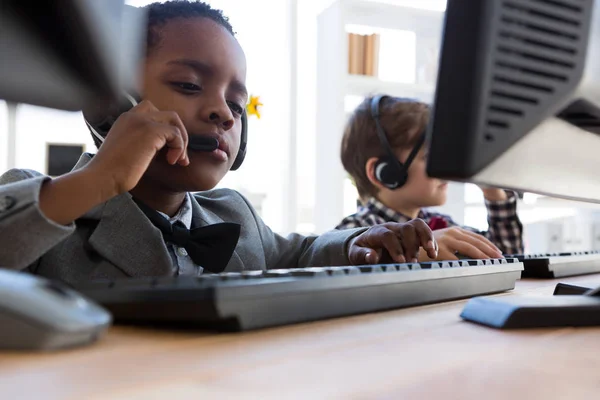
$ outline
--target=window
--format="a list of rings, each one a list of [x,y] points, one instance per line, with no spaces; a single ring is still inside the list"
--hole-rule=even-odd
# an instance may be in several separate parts
[[[17,109],[16,118],[16,150],[14,156],[15,167],[30,169],[44,173],[49,172],[51,167],[54,172],[67,168],[64,160],[70,159],[76,151],[81,155],[81,148],[85,151],[95,151],[95,147],[90,134],[84,123],[81,112],[70,112],[40,107],[24,104],[20,104]],[[58,144],[64,146],[77,146],[74,148],[65,149],[53,148],[51,152],[48,144]],[[60,158],[49,161],[50,153]]]

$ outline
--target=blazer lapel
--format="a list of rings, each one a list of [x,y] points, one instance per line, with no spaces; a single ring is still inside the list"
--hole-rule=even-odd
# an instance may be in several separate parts
[[[231,222],[229,221],[224,221],[221,217],[214,213],[210,213],[201,207],[193,194],[191,195],[192,213],[192,220],[191,227],[192,229],[223,222]],[[233,253],[231,258],[225,271],[229,271],[231,266],[236,266],[235,270],[244,270],[244,264],[237,252],[237,246],[236,249]]]
[[[214,214],[210,215],[200,206],[194,195],[191,192],[190,195],[192,211],[192,219],[191,228],[193,229],[221,222],[223,222],[223,220]]]
[[[99,254],[131,277],[156,276],[172,275],[172,261],[165,244],[160,231],[153,226],[133,201],[129,192],[116,197],[86,213],[82,218],[99,221],[88,241],[89,245]],[[81,169],[94,157],[89,153],[83,153],[73,170]]]
[[[172,261],[161,234],[159,230],[153,226],[135,204],[127,192],[110,200],[98,209],[92,211],[85,216],[94,219],[99,219],[99,223],[88,241],[91,247],[103,257],[132,277],[172,275]]]

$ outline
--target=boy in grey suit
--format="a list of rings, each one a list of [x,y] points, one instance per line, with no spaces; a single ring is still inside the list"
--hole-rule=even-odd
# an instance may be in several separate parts
[[[70,282],[90,279],[174,275],[194,275],[211,272],[376,263],[388,258],[396,262],[414,261],[421,246],[434,258],[438,248],[427,225],[418,219],[405,224],[391,223],[364,229],[337,231],[309,237],[293,234],[285,238],[272,232],[263,222],[246,199],[234,190],[213,189],[232,166],[240,147],[241,117],[247,101],[245,56],[228,21],[220,12],[203,3],[179,1],[148,5],[148,49],[143,64],[143,78],[137,87],[145,100],[117,119],[95,155],[84,154],[72,172],[54,179],[30,170],[10,170],[0,177],[0,266],[22,270]],[[211,152],[188,150],[188,137],[194,135],[218,138],[219,148]]]

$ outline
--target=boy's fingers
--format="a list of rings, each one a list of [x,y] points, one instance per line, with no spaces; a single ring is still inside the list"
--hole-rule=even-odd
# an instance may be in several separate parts
[[[151,112],[158,111],[158,109],[148,100],[143,100],[131,109],[131,111],[138,112]]]
[[[167,127],[163,125],[160,129],[165,133],[165,139],[167,143],[167,152],[166,156],[169,163],[173,165],[177,163],[180,159],[182,151],[186,152],[185,151],[183,139],[182,139],[179,128],[174,126],[170,126],[167,130]]]
[[[157,117],[157,121],[177,127],[179,130],[179,134],[182,140],[181,146],[181,152],[179,156],[178,162],[183,165],[189,164],[187,152],[188,138],[188,134],[186,129],[178,114],[176,112],[166,111],[158,113]],[[179,149],[180,142],[178,140],[173,147]],[[172,147],[171,142],[167,142],[167,146]]]
[[[430,258],[434,259],[438,257],[438,247],[437,243],[434,239],[427,242],[426,246],[424,246],[424,250],[425,249],[427,254]]]
[[[407,262],[414,262],[418,261],[418,254],[420,246],[419,238],[416,231],[415,227],[411,224],[405,224],[402,228],[402,232],[399,236],[399,240],[402,245],[404,251],[405,257]]]
[[[367,247],[379,250],[384,248],[395,262],[405,262],[403,247],[398,238],[396,233],[388,228],[387,224],[383,224],[379,225],[376,225],[370,228],[356,239],[361,247]]]
[[[349,257],[349,261],[354,265],[370,264],[374,264],[379,261],[379,257],[378,253],[374,250],[367,247],[362,247],[356,244],[350,247]]]
[[[366,264],[374,264],[378,263],[379,259],[379,253],[372,249],[366,249],[367,251],[364,259]]]
[[[468,243],[472,245],[482,252],[485,253],[488,258],[502,258],[502,253],[493,245],[488,244],[488,242],[483,236],[470,232],[470,234],[461,235],[463,236],[457,239]]]
[[[383,246],[395,262],[402,263],[406,262],[403,245],[395,232],[384,227],[383,226],[381,230],[377,235],[373,244],[379,247]]]
[[[406,254],[406,258],[409,259],[417,258],[419,247],[423,247],[430,258],[435,259],[438,253],[438,245],[429,226],[422,219],[415,219],[405,224],[391,223],[385,225],[391,230],[397,233],[401,237],[401,241],[407,253],[409,248],[414,249],[412,254]]]
[[[166,143],[167,150],[167,158],[170,164],[178,164],[185,166],[189,164],[189,160],[187,152],[188,135],[186,128],[176,112],[168,111],[153,111],[149,116],[152,121],[164,127],[165,129],[163,132]],[[165,128],[168,127],[172,127],[176,129],[170,130]]]
[[[440,260],[458,260],[458,257],[452,252],[444,248],[443,248],[439,250],[437,259]]]
[[[357,238],[357,243],[361,246],[379,250],[384,249],[386,250],[394,262],[402,263],[406,262],[402,245],[395,231],[390,230],[387,226],[382,224],[374,226]]]
[[[487,259],[492,258],[485,253],[469,242],[455,239],[449,243],[449,248],[452,250],[458,251],[458,253],[462,254],[470,258],[477,259]]]
[[[503,257],[502,253],[498,247],[494,245],[491,241],[484,236],[467,230],[461,231],[467,236],[475,240],[482,245],[478,246],[482,251],[483,250],[482,246],[486,245],[484,252],[494,258],[499,258]],[[471,240],[470,243],[474,244]]]
[[[428,256],[433,259],[437,258],[438,254],[438,246],[433,234],[429,226],[422,220],[418,219],[419,220],[413,220],[416,231],[419,238],[420,244],[426,251]]]

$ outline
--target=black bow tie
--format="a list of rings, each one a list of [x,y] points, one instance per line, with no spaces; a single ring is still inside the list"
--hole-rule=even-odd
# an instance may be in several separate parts
[[[220,223],[190,230],[186,228],[184,224],[178,221],[173,224],[158,212],[149,207],[138,200],[133,199],[140,209],[161,232],[165,241],[184,248],[194,262],[210,272],[217,273],[224,271],[231,257],[239,239],[240,231],[240,225],[235,223]]]

